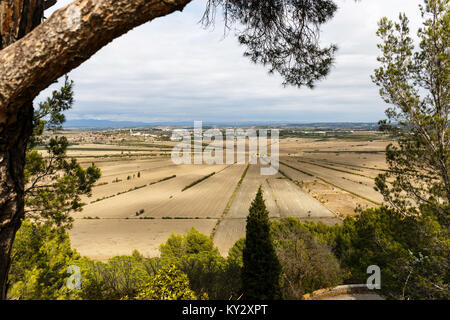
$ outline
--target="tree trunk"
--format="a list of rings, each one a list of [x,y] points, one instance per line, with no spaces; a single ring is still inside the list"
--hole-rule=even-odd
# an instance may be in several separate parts
[[[7,114],[8,121],[0,123],[0,299],[6,299],[8,276],[10,265],[10,255],[15,235],[21,224],[24,214],[24,172],[26,145],[32,132],[33,107],[32,99],[23,103],[20,107],[23,112],[16,114]],[[44,8],[44,0],[7,0],[0,3],[0,50],[12,44],[33,30],[42,21]]]
[[[24,171],[26,146],[32,130],[33,106],[31,102],[22,108],[25,111],[16,116],[11,117],[11,122],[0,125],[0,286],[0,299],[5,299],[7,291],[7,279],[9,270],[11,250],[15,235],[21,224],[24,214]]]
[[[37,95],[60,77],[78,66],[111,41],[137,26],[154,19],[182,10],[191,0],[97,0],[93,1],[77,0],[57,11],[41,25],[44,8],[54,4],[55,0],[1,0],[0,7],[0,224],[0,299],[6,299],[6,294],[11,250],[15,235],[20,226],[24,213],[24,171],[26,146],[32,131],[32,123],[33,111],[32,102]]]
[[[0,50],[20,39],[35,28],[35,27],[41,23],[43,16],[44,6],[45,0],[2,0],[0,4]]]

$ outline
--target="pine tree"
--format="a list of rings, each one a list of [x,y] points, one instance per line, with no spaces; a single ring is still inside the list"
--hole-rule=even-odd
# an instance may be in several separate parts
[[[380,122],[380,129],[395,137],[395,143],[388,145],[386,152],[386,158],[389,170],[379,175],[376,181],[376,187],[382,194],[388,205],[404,216],[419,215],[425,210],[430,210],[435,213],[441,223],[450,226],[450,129],[449,125],[450,101],[450,51],[450,2],[446,0],[426,0],[425,5],[420,7],[424,26],[417,31],[418,45],[416,46],[409,27],[409,19],[405,14],[401,14],[398,22],[383,18],[379,23],[378,35],[382,41],[378,46],[381,51],[379,59],[380,67],[376,69],[372,79],[380,88],[380,95],[389,106],[386,113],[388,119]]]
[[[274,249],[270,232],[270,228],[269,213],[266,208],[262,193],[262,188],[260,187],[254,200],[251,205],[247,219],[245,246],[243,252],[243,260],[242,283],[243,297],[248,300],[271,300],[280,298],[280,287],[279,282],[281,271],[281,267]]]

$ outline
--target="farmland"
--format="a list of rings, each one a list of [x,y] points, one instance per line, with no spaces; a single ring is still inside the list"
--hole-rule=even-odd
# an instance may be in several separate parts
[[[318,221],[328,224],[340,223],[345,216],[357,214],[356,207],[366,208],[379,206],[384,201],[374,189],[374,178],[386,169],[384,150],[389,140],[372,131],[362,134],[334,136],[281,136],[279,154],[280,164],[278,173],[270,176],[261,175],[262,164],[239,163],[206,165],[183,164],[177,165],[171,161],[170,152],[175,143],[170,141],[150,140],[124,132],[68,132],[74,142],[69,148],[68,155],[77,159],[84,167],[94,162],[102,171],[102,176],[93,189],[92,197],[83,197],[84,210],[73,214],[74,222],[70,235],[73,246],[83,255],[100,260],[106,260],[115,255],[130,254],[135,248],[146,256],[156,256],[160,245],[173,233],[186,233],[192,228],[211,236],[224,257],[236,241],[245,235],[245,225],[249,207],[259,187],[263,188],[266,205],[272,219],[287,217],[296,217],[304,221]]]

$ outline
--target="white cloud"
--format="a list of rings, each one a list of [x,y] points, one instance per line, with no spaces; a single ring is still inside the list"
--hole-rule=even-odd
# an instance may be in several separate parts
[[[338,0],[340,9],[335,18],[323,28],[322,40],[323,44],[336,43],[340,48],[332,74],[312,91],[308,89],[282,88],[280,77],[268,75],[263,67],[252,64],[242,56],[243,51],[232,34],[223,39],[223,28],[219,25],[214,31],[202,29],[198,23],[204,7],[204,0],[195,0],[182,12],[161,18],[138,28],[116,40],[70,74],[76,85],[76,104],[68,116],[73,119],[90,118],[115,120],[156,121],[164,120],[179,121],[202,120],[206,121],[247,120],[324,121],[376,121],[383,118],[383,111],[386,107],[378,96],[378,89],[370,82],[370,76],[377,64],[376,32],[378,20],[384,15],[395,19],[401,11],[406,12],[412,21],[413,27],[419,25],[418,6],[422,0],[365,0],[356,4],[353,0]],[[58,7],[71,2],[59,0]],[[40,98],[50,93],[47,89]]]

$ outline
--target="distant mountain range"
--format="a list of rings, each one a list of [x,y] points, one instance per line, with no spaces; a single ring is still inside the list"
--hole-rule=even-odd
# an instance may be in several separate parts
[[[115,121],[105,120],[83,119],[81,120],[67,120],[64,124],[64,129],[96,129],[119,128],[134,128],[139,127],[162,126],[193,126],[193,121],[175,122],[154,122],[150,123],[130,121]],[[235,122],[229,121],[231,122],[203,122],[203,126],[250,126],[255,125],[298,126],[305,126],[318,127],[322,126],[331,127],[356,127],[360,126],[367,127],[377,127],[376,123],[351,122],[345,123],[297,123],[277,121],[273,122],[267,121],[249,121]]]
[[[81,120],[67,120],[64,124],[64,128],[70,129],[71,128],[121,128],[146,126],[150,126],[151,124],[144,123],[140,122],[124,121],[116,121],[102,120],[86,119]]]

